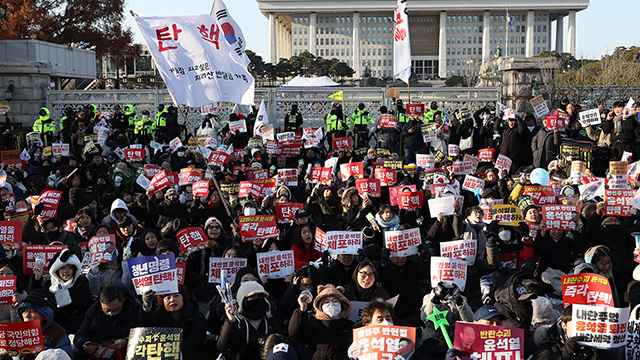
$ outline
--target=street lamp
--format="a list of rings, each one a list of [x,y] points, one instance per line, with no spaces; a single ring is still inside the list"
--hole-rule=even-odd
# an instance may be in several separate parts
[[[7,101],[11,101],[13,98],[13,93],[15,89],[13,81],[9,81],[9,84],[6,90],[5,91],[5,98]]]
[[[531,95],[532,97],[536,97],[539,95],[539,91],[537,83],[535,79],[533,79],[531,83],[532,88],[531,91]]]

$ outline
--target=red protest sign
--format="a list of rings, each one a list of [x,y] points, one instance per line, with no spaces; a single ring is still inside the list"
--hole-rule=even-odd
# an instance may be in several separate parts
[[[116,247],[115,238],[115,234],[109,234],[111,235],[95,236],[90,239],[88,246],[91,254],[92,263],[106,263],[115,260],[111,257],[116,253],[114,251]]]
[[[353,345],[349,350],[349,358],[366,359],[407,359],[412,358],[416,345],[416,328],[391,325],[370,325],[363,327],[353,329]]]
[[[415,255],[418,254],[418,247],[421,243],[421,238],[419,228],[395,231],[387,231],[384,233],[385,241],[385,247],[391,250],[391,256],[398,256],[398,257]]]
[[[293,141],[295,142],[279,144],[279,146],[281,149],[281,156],[290,157],[296,157],[300,155],[301,151],[302,144],[301,141]]]
[[[269,170],[267,169],[248,169],[247,171],[246,169],[247,180],[262,179],[267,179],[269,176]]]
[[[171,182],[167,175],[167,173],[163,170],[156,174],[151,180],[149,185],[148,192],[150,197],[170,186],[171,186]]]
[[[630,216],[635,214],[636,210],[631,204],[633,199],[637,192],[635,189],[605,189],[605,205],[604,216]]]
[[[405,209],[412,209],[421,208],[423,205],[423,190],[419,191],[413,192],[405,191],[398,191],[398,207]]]
[[[380,125],[385,128],[394,128],[399,125],[398,124],[398,120],[395,116],[387,114],[382,114],[380,120]]]
[[[209,240],[203,229],[199,227],[188,227],[178,231],[177,236],[180,244],[181,250],[186,252],[190,254],[195,251],[206,248],[208,240]]]
[[[176,277],[179,284],[184,284],[184,278],[186,267],[186,262],[184,261],[176,265]]]
[[[480,149],[478,152],[478,157],[479,161],[484,162],[490,162],[494,159],[496,151],[496,150],[492,148],[488,148],[486,149]]]
[[[615,306],[614,303],[611,286],[609,281],[605,276],[589,273],[568,275],[562,276],[562,290],[564,307],[574,304]]]
[[[374,179],[365,178],[361,179],[356,179],[356,188],[360,194],[368,194],[373,197],[381,197],[381,181],[378,179]]]
[[[556,204],[556,198],[555,193],[552,186],[543,186],[535,185],[533,186],[524,186],[524,194],[529,195],[532,199],[535,205],[540,206],[545,205]]]
[[[155,165],[145,165],[143,169],[144,169],[144,174],[147,178],[151,179],[152,178],[159,173],[163,169],[159,166]]]
[[[380,180],[381,186],[390,186],[395,185],[395,184],[397,180],[397,170],[393,169],[383,168],[377,168],[374,172],[374,178]]]
[[[408,103],[410,104],[406,104],[406,112],[408,115],[412,115],[417,114],[415,115],[420,115],[424,113],[425,106],[424,104]]]
[[[23,245],[23,272],[25,275],[29,275],[33,274],[33,268],[36,267],[36,260],[40,259],[44,261],[38,265],[43,267],[45,273],[48,271],[47,266],[54,256],[56,254],[67,248],[67,245]]]
[[[0,323],[0,331],[3,335],[0,341],[0,348],[6,353],[10,354],[14,352],[32,354],[36,354],[44,350],[44,344],[40,320],[31,320],[31,321]]]
[[[250,193],[254,199],[258,199],[260,196],[262,189],[262,185],[260,184],[255,183],[251,181],[241,181],[239,187],[238,197],[242,198],[247,197]]]
[[[192,192],[194,197],[208,197],[209,191],[209,180],[200,180],[202,181],[195,182],[192,186]]]
[[[166,174],[169,181],[172,186],[178,185],[178,172],[168,172]]]
[[[277,185],[276,178],[270,178],[266,179],[259,179],[251,180],[252,183],[259,184],[261,187],[260,197],[265,197],[274,194],[276,191]]]
[[[46,205],[40,214],[41,219],[50,219],[56,217],[57,211],[58,206],[62,195],[62,191],[48,190],[41,193],[40,197],[38,199],[37,204],[42,203]]]
[[[240,216],[239,221],[241,237],[243,242],[249,242],[258,239],[266,239],[278,236],[278,234],[275,217],[274,215],[257,215],[253,216]]]
[[[0,242],[3,246],[6,251],[15,250],[19,250],[20,248],[22,236],[22,229],[23,223],[19,221],[0,221]]]
[[[234,149],[233,152],[233,158],[236,160],[242,161],[244,158],[246,153],[244,149]]]
[[[266,275],[268,279],[273,279],[284,278],[286,275],[291,274],[295,271],[294,262],[293,250],[287,250],[285,251],[277,251],[257,253],[256,256],[258,273],[260,277]]]
[[[474,323],[470,323],[458,321],[455,326],[454,343],[454,348],[462,351],[462,359],[476,358],[489,359],[525,359],[524,354],[524,329],[500,327]]]
[[[342,137],[340,138],[334,138],[332,141],[332,148],[334,151],[351,148],[352,146],[352,141],[350,137]]]
[[[311,179],[312,183],[316,183],[320,182],[322,184],[330,184],[331,182],[332,168],[330,167],[313,167],[311,173]]]
[[[144,149],[132,148],[128,148],[124,149],[124,159],[127,160],[132,161],[136,161],[144,159],[146,154]]]
[[[542,207],[542,214],[544,221],[544,229],[549,230],[555,229],[556,230],[573,230],[575,227],[575,222],[580,216],[580,212],[579,205],[547,205]]]
[[[545,125],[548,130],[553,130],[554,128],[558,128],[562,130],[566,128],[566,122],[565,118],[560,116],[561,115],[555,116],[548,115],[546,119]]]
[[[222,166],[222,165],[227,163],[231,160],[232,156],[227,153],[223,151],[212,151],[210,155],[209,156],[208,161],[216,166]]]
[[[350,176],[354,176],[357,180],[363,176],[363,162],[351,162],[349,163],[341,164],[340,169],[342,181],[346,181]]]
[[[277,182],[278,186],[298,186],[298,170],[294,168],[292,169],[278,169]]]
[[[298,210],[303,208],[303,203],[281,202],[277,202],[276,205],[276,209],[277,219],[278,223],[282,224],[287,223],[291,220],[295,220],[295,215]]]
[[[5,305],[14,303],[12,298],[15,293],[16,289],[16,282],[17,276],[4,276],[0,278],[0,305]]]
[[[2,199],[2,201],[8,201],[8,203],[4,211],[5,215],[14,213],[15,211],[15,204],[16,198],[15,194],[11,193],[7,194],[0,195],[0,199]],[[6,176],[6,175],[7,174],[3,175]]]
[[[470,175],[466,175],[463,182],[462,189],[473,192],[477,189],[480,189],[481,192],[484,187],[484,183],[486,183],[481,179]]]
[[[239,270],[247,266],[247,259],[241,258],[221,258],[213,257],[209,259],[209,283],[221,283],[221,270],[224,270],[226,272],[225,281],[228,283],[234,283],[236,275]]]
[[[204,172],[200,169],[192,167],[188,167],[190,168],[185,168],[181,169],[178,178],[178,185],[183,186],[193,184],[198,181],[204,180]]]

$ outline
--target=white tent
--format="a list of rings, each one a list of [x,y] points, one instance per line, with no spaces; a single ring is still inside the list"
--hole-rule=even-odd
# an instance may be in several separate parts
[[[339,84],[335,82],[326,76],[313,78],[308,78],[300,76],[297,76],[285,84],[280,87],[327,87],[338,86]]]

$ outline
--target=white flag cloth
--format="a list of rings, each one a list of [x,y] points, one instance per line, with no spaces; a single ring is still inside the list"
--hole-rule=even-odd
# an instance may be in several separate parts
[[[409,24],[407,6],[407,0],[397,0],[397,6],[394,14],[395,18],[394,45],[394,77],[402,80],[408,84],[411,73],[411,54],[409,32]]]
[[[172,96],[178,104],[199,107],[214,102],[226,101],[243,104],[252,104],[254,96],[254,80],[242,60],[225,39],[225,35],[217,23],[215,16],[209,15],[198,15],[196,16],[164,17],[135,17],[135,21]]]
[[[246,65],[249,61],[244,52],[246,45],[245,38],[240,28],[231,16],[222,0],[214,0],[211,11],[211,15],[215,16],[218,24],[224,34],[225,39],[235,52],[239,58],[243,60]]]
[[[253,132],[254,136],[262,136],[262,132],[261,130],[262,126],[269,124],[268,113],[267,113],[264,101],[263,99],[260,104],[259,109],[254,126],[254,130]]]

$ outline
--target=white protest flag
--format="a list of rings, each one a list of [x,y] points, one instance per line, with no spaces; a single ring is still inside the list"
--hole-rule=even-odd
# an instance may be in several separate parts
[[[214,102],[225,101],[244,104],[252,104],[254,99],[254,80],[243,61],[225,39],[219,39],[222,32],[213,15],[197,15],[195,16],[163,17],[135,17],[135,21],[172,96],[178,104],[199,107]]]
[[[225,39],[239,58],[243,60],[245,64],[248,64],[248,59],[244,52],[246,45],[245,38],[239,26],[231,16],[222,0],[214,0],[211,11],[211,15],[215,16],[218,25],[224,34]]]
[[[394,15],[395,26],[394,37],[394,78],[399,78],[408,84],[411,73],[411,54],[409,32],[409,24],[407,6],[407,0],[397,0],[397,6]]]

